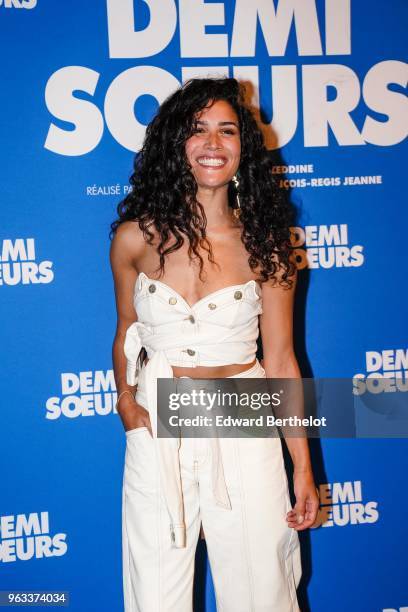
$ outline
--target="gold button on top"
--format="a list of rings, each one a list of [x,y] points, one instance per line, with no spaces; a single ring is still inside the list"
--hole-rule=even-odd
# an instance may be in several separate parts
[[[149,288],[149,292],[151,293],[154,293],[156,290],[156,286],[154,284],[150,284],[148,290]]]
[[[171,305],[175,305],[177,302],[177,298],[175,297],[171,297],[169,298],[169,302]]]
[[[191,315],[188,317],[190,322],[193,323],[195,323],[195,319],[193,315]]]
[[[238,300],[239,299],[241,299],[243,295],[241,291],[235,291],[234,296],[234,298]]]
[[[212,303],[210,303],[209,302],[208,307],[213,310],[214,309],[216,308],[216,304]]]
[[[195,355],[195,350],[191,349],[187,349],[187,353],[191,356]]]

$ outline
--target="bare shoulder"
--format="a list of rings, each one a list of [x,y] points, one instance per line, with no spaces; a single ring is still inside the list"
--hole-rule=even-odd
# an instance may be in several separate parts
[[[113,238],[111,243],[110,254],[111,261],[119,261],[133,265],[137,270],[137,264],[139,260],[143,255],[146,247],[146,243],[144,235],[137,222],[131,221],[127,221],[119,225]]]

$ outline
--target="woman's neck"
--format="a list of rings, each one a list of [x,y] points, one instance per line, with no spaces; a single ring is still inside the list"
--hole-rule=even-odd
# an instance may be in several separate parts
[[[228,186],[221,188],[214,189],[208,188],[199,188],[196,196],[201,205],[203,206],[207,220],[207,229],[218,228],[222,226],[230,226],[233,219],[232,210],[228,203]]]

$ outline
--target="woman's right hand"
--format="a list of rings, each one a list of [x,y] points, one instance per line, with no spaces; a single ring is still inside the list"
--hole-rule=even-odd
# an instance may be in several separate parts
[[[117,409],[123,424],[125,432],[142,427],[147,427],[147,428],[153,438],[149,412],[146,409],[131,398],[129,394],[125,394],[120,400],[118,404]]]

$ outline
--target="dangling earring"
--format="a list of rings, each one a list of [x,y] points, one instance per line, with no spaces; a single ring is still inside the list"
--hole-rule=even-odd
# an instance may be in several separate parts
[[[239,181],[236,175],[235,174],[232,178],[236,191],[236,208],[233,209],[233,215],[238,219],[240,218],[241,210],[241,206],[239,196]]]

